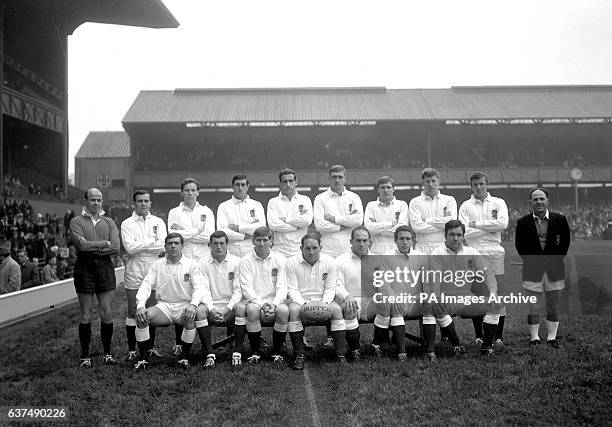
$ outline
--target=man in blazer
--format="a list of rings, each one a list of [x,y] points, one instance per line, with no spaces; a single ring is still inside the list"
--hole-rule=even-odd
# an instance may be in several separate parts
[[[559,307],[561,292],[565,285],[565,275],[564,258],[567,253],[570,243],[570,230],[566,217],[561,214],[550,212],[548,208],[548,192],[542,188],[535,188],[529,191],[529,201],[533,212],[519,219],[516,227],[515,244],[518,253],[523,260],[522,282],[529,296],[536,296],[538,302],[530,305],[528,317],[528,324],[530,335],[530,345],[536,345],[540,343],[538,332],[540,322],[539,313],[545,310],[546,314],[547,344],[554,348],[561,348],[556,338],[559,321]]]

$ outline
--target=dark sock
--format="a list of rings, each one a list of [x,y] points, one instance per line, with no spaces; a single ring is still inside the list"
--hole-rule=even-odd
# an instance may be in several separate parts
[[[226,336],[228,336],[228,337],[234,334],[234,325],[228,325],[227,328]]]
[[[150,338],[151,348],[153,348],[155,342],[156,326],[149,326],[149,330]],[[182,331],[181,332],[182,334]]]
[[[340,330],[338,331],[330,331],[334,341],[335,348],[337,355],[345,356],[347,350],[346,339],[346,330]]]
[[[145,340],[147,341],[138,342],[139,356],[139,360],[147,360],[148,358],[148,351],[151,347],[151,343],[150,340]]]
[[[461,346],[460,341],[456,332],[455,327],[453,322],[451,322],[451,324],[446,327],[440,329],[443,330],[446,334],[446,335],[453,346]]]
[[[192,345],[192,343],[187,343],[181,340],[182,350],[182,354],[181,358],[183,359],[187,359],[189,358]]]
[[[475,333],[475,337],[478,338],[483,339],[483,326],[484,316],[478,316],[473,318],[472,317],[472,321]]]
[[[244,340],[246,333],[246,325],[235,325],[234,330],[234,352],[242,353],[243,351],[244,344]]]
[[[79,337],[81,348],[81,358],[89,358],[89,347],[91,339],[91,323],[79,323]]]
[[[286,332],[281,332],[274,330],[272,336],[273,340],[272,354],[276,355],[280,353],[286,337]]]
[[[436,334],[436,324],[423,324],[423,336],[425,340],[426,352],[430,353],[434,351],[435,340]]]
[[[261,342],[261,331],[257,332],[248,332],[247,334],[250,347],[253,354],[258,354],[260,350]]]
[[[212,346],[211,330],[209,326],[205,326],[197,328],[197,332],[206,355],[214,353]]]
[[[100,331],[101,335],[101,339],[103,346],[103,354],[111,354],[111,346],[113,331],[113,323],[107,323],[101,322],[101,327]]]
[[[491,347],[495,338],[496,330],[497,332],[498,325],[493,324],[485,322],[483,324],[484,332],[483,347]]]
[[[346,331],[346,340],[349,350],[353,351],[354,350],[359,350],[360,346],[359,342],[360,340],[360,332],[359,327],[355,329]]]
[[[328,322],[326,325],[327,338],[328,337],[333,337],[333,334],[331,330],[331,323]]]
[[[505,316],[500,316],[499,321],[496,332],[495,339],[503,339],[503,331],[505,319]]]
[[[389,340],[389,329],[382,328],[377,326],[374,326],[374,331],[372,344],[376,345],[380,345],[388,342]]]
[[[289,334],[292,344],[293,349],[295,354],[304,354],[305,350],[303,340],[304,334],[304,330],[297,332],[290,332]]]
[[[135,351],[136,349],[136,339],[135,334],[136,326],[130,326],[126,325],[125,328],[126,328],[126,332],[128,347],[128,351]]]
[[[175,332],[175,343],[178,345],[182,345],[182,341],[181,339],[183,328],[183,326],[179,324],[175,324],[174,326]]]
[[[392,332],[392,342],[396,345],[398,353],[406,353],[405,336],[405,325],[399,325],[397,326],[391,326],[390,328]]]

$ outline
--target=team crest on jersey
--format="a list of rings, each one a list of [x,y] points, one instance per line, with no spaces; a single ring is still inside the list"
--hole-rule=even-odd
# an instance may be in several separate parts
[[[351,202],[348,207],[349,214],[351,211],[352,213],[353,208],[352,210],[353,205]]]
[[[253,209],[252,208],[249,212],[249,213],[251,217],[255,217],[255,210]]]
[[[304,211],[304,205],[299,205],[298,208],[301,215]]]
[[[156,226],[153,226],[153,234],[156,240],[158,236],[158,226],[154,225]]]
[[[185,273],[187,274],[184,274],[184,282],[189,282],[190,278],[190,274],[189,273]]]
[[[555,238],[555,243],[556,245],[560,245],[561,242],[560,235],[556,235]]]
[[[395,212],[395,219],[398,220],[399,220],[400,212],[398,211],[399,212]]]
[[[203,213],[200,217],[200,221],[205,222],[206,220],[206,215],[204,214]]]
[[[325,281],[328,275],[329,274],[325,272],[325,273],[322,274],[322,280]]]
[[[234,272],[229,272],[228,275],[228,280],[233,281],[234,279]]]
[[[443,216],[448,216],[451,214],[448,212],[448,208],[445,206],[443,209]]]
[[[276,277],[278,274],[278,270],[277,268],[273,268],[271,271],[271,273],[272,277]]]
[[[498,210],[494,209],[493,211],[492,209],[491,215],[493,219],[497,219],[498,217]]]

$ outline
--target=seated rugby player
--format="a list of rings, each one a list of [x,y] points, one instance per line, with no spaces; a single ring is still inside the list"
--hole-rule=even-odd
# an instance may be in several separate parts
[[[374,255],[370,252],[371,242],[371,235],[368,229],[362,225],[352,230],[350,240],[351,250],[337,257],[337,273],[336,300],[342,309],[346,326],[346,340],[351,356],[354,361],[360,360],[360,342],[359,320],[371,321],[375,318],[377,307],[372,300],[373,292],[369,292],[366,286],[362,287],[361,274],[362,262],[369,256]]]
[[[500,305],[489,298],[497,295],[497,284],[494,273],[485,257],[474,249],[463,245],[465,226],[459,220],[450,220],[445,225],[445,242],[431,252],[430,269],[434,272],[442,272],[432,282],[428,282],[426,293],[436,296],[436,301],[431,300],[431,309],[436,318],[439,325],[451,342],[455,355],[461,355],[465,352],[456,333],[452,317],[457,316],[464,318],[471,318],[484,315],[484,321],[483,325],[484,335],[481,351],[482,356],[490,356],[494,353],[492,347],[496,332],[499,316]],[[431,327],[426,329],[424,324],[424,333],[428,348],[428,352],[433,351]]]
[[[345,332],[346,328],[341,307],[334,299],[336,291],[336,281],[337,269],[336,262],[333,257],[321,253],[321,237],[319,233],[308,233],[302,237],[300,247],[301,253],[289,259],[286,264],[286,276],[289,299],[289,318],[288,329],[295,354],[293,369],[302,370],[304,366],[304,325],[303,318],[306,323],[319,320],[324,321],[331,319],[331,332],[334,342],[335,349],[340,363],[346,363],[345,355],[346,351]],[[320,319],[310,318],[316,311],[324,311],[324,314],[314,314],[314,316],[324,316]],[[321,310],[320,303],[325,305]]]
[[[196,308],[203,298],[205,290],[197,261],[182,255],[184,241],[182,235],[173,232],[168,234],[165,239],[165,256],[152,264],[137,292],[136,297],[137,304],[136,317],[137,326],[136,335],[139,351],[139,359],[134,368],[135,372],[147,368],[147,352],[150,348],[150,339],[149,326],[167,326],[180,323],[183,327],[181,338],[182,342],[182,358],[177,361],[182,368],[188,368],[190,364],[188,359],[190,349],[195,337],[197,320],[205,320],[196,317]],[[146,303],[149,298],[153,287],[155,287],[157,302],[154,306],[146,308]],[[206,323],[203,327],[209,328]]]
[[[238,269],[240,258],[228,253],[228,235],[222,231],[215,231],[209,238],[210,255],[200,260],[199,265],[203,277],[205,289],[205,299],[197,308],[197,317],[203,320],[196,320],[197,332],[206,335],[200,335],[200,340],[205,347],[206,357],[205,366],[210,367],[214,366],[216,359],[212,346],[212,341],[210,335],[210,329],[202,327],[206,325],[233,324],[234,320],[233,307],[242,300],[242,293],[238,281]]]
[[[243,350],[244,336],[247,332],[252,354],[248,359],[248,363],[258,363],[261,358],[260,350],[261,346],[261,330],[262,324],[273,324],[273,336],[272,359],[274,363],[282,363],[284,358],[280,355],[285,339],[288,326],[289,310],[286,303],[287,293],[284,267],[286,260],[282,255],[270,251],[273,243],[273,232],[266,226],[255,229],[252,239],[253,245],[253,250],[241,259],[239,265],[239,281],[244,300],[234,306],[235,320],[235,346],[231,365],[236,366],[242,363],[241,354]]]

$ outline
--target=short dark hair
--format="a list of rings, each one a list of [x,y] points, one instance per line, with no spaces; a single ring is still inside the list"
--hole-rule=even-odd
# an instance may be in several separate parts
[[[410,232],[412,238],[414,239],[415,233],[409,226],[405,225],[400,225],[402,226],[397,227],[395,231],[394,232],[394,241],[397,241],[400,232]]]
[[[427,177],[431,177],[435,176],[439,178],[438,179],[440,178],[438,170],[430,167],[429,167],[422,169],[421,178],[422,180],[426,178]]]
[[[143,195],[149,195],[150,197],[150,192],[146,190],[142,189],[140,189],[135,191],[134,190],[133,196],[132,198],[135,203],[136,201],[136,196]]]
[[[475,171],[470,177],[469,181],[471,186],[473,180],[478,180],[482,178],[484,178],[486,183],[488,184],[488,176],[486,173],[479,171]]]
[[[182,235],[179,233],[173,232],[168,234],[167,235],[164,242],[166,244],[167,244],[169,239],[175,238],[179,238],[182,246],[184,243],[184,239]]]
[[[284,168],[279,171],[279,181],[281,181],[283,176],[286,175],[293,175],[294,179],[297,179],[297,176],[295,171],[289,168]]]
[[[346,172],[346,168],[342,165],[332,165],[329,169],[328,171],[328,175],[331,175],[332,172]]]
[[[209,241],[212,245],[213,239],[218,238],[224,238],[227,244],[228,242],[229,244],[229,239],[227,235],[224,231],[218,230],[217,230],[210,235]]]
[[[182,182],[181,180],[180,187],[180,188],[182,192],[185,186],[186,185],[192,183],[196,184],[196,187],[199,191],[200,186],[199,182],[196,179],[187,177],[189,178],[185,178]]]
[[[319,247],[321,244],[321,234],[317,232],[312,232],[304,235],[301,239],[301,247],[303,247],[306,240],[310,239],[315,240],[319,243]]]
[[[351,240],[354,239],[354,236],[357,231],[364,231],[368,234],[368,238],[371,239],[371,234],[369,230],[364,226],[357,226],[359,227],[355,227],[351,232]]]
[[[377,181],[377,187],[378,187],[382,184],[386,183],[390,183],[394,188],[394,180],[389,176],[381,176]]]
[[[273,231],[270,228],[266,226],[261,226],[254,230],[253,235],[253,239],[254,239],[258,237],[268,237],[272,239],[274,235]]]
[[[445,223],[444,234],[446,236],[449,230],[452,229],[460,227],[462,230],[463,234],[465,234],[465,226],[461,221],[457,220],[449,220],[449,221]]]
[[[546,195],[547,200],[549,196],[549,195],[548,191],[545,189],[541,187],[534,187],[536,188],[532,188],[529,192],[529,200],[531,200],[532,195],[534,192],[539,190],[540,191],[544,192],[545,196]]]
[[[231,182],[232,186],[233,186],[235,181],[238,180],[246,180],[247,185],[249,185],[249,181],[246,175],[244,174],[237,174],[235,175],[234,175]]]

